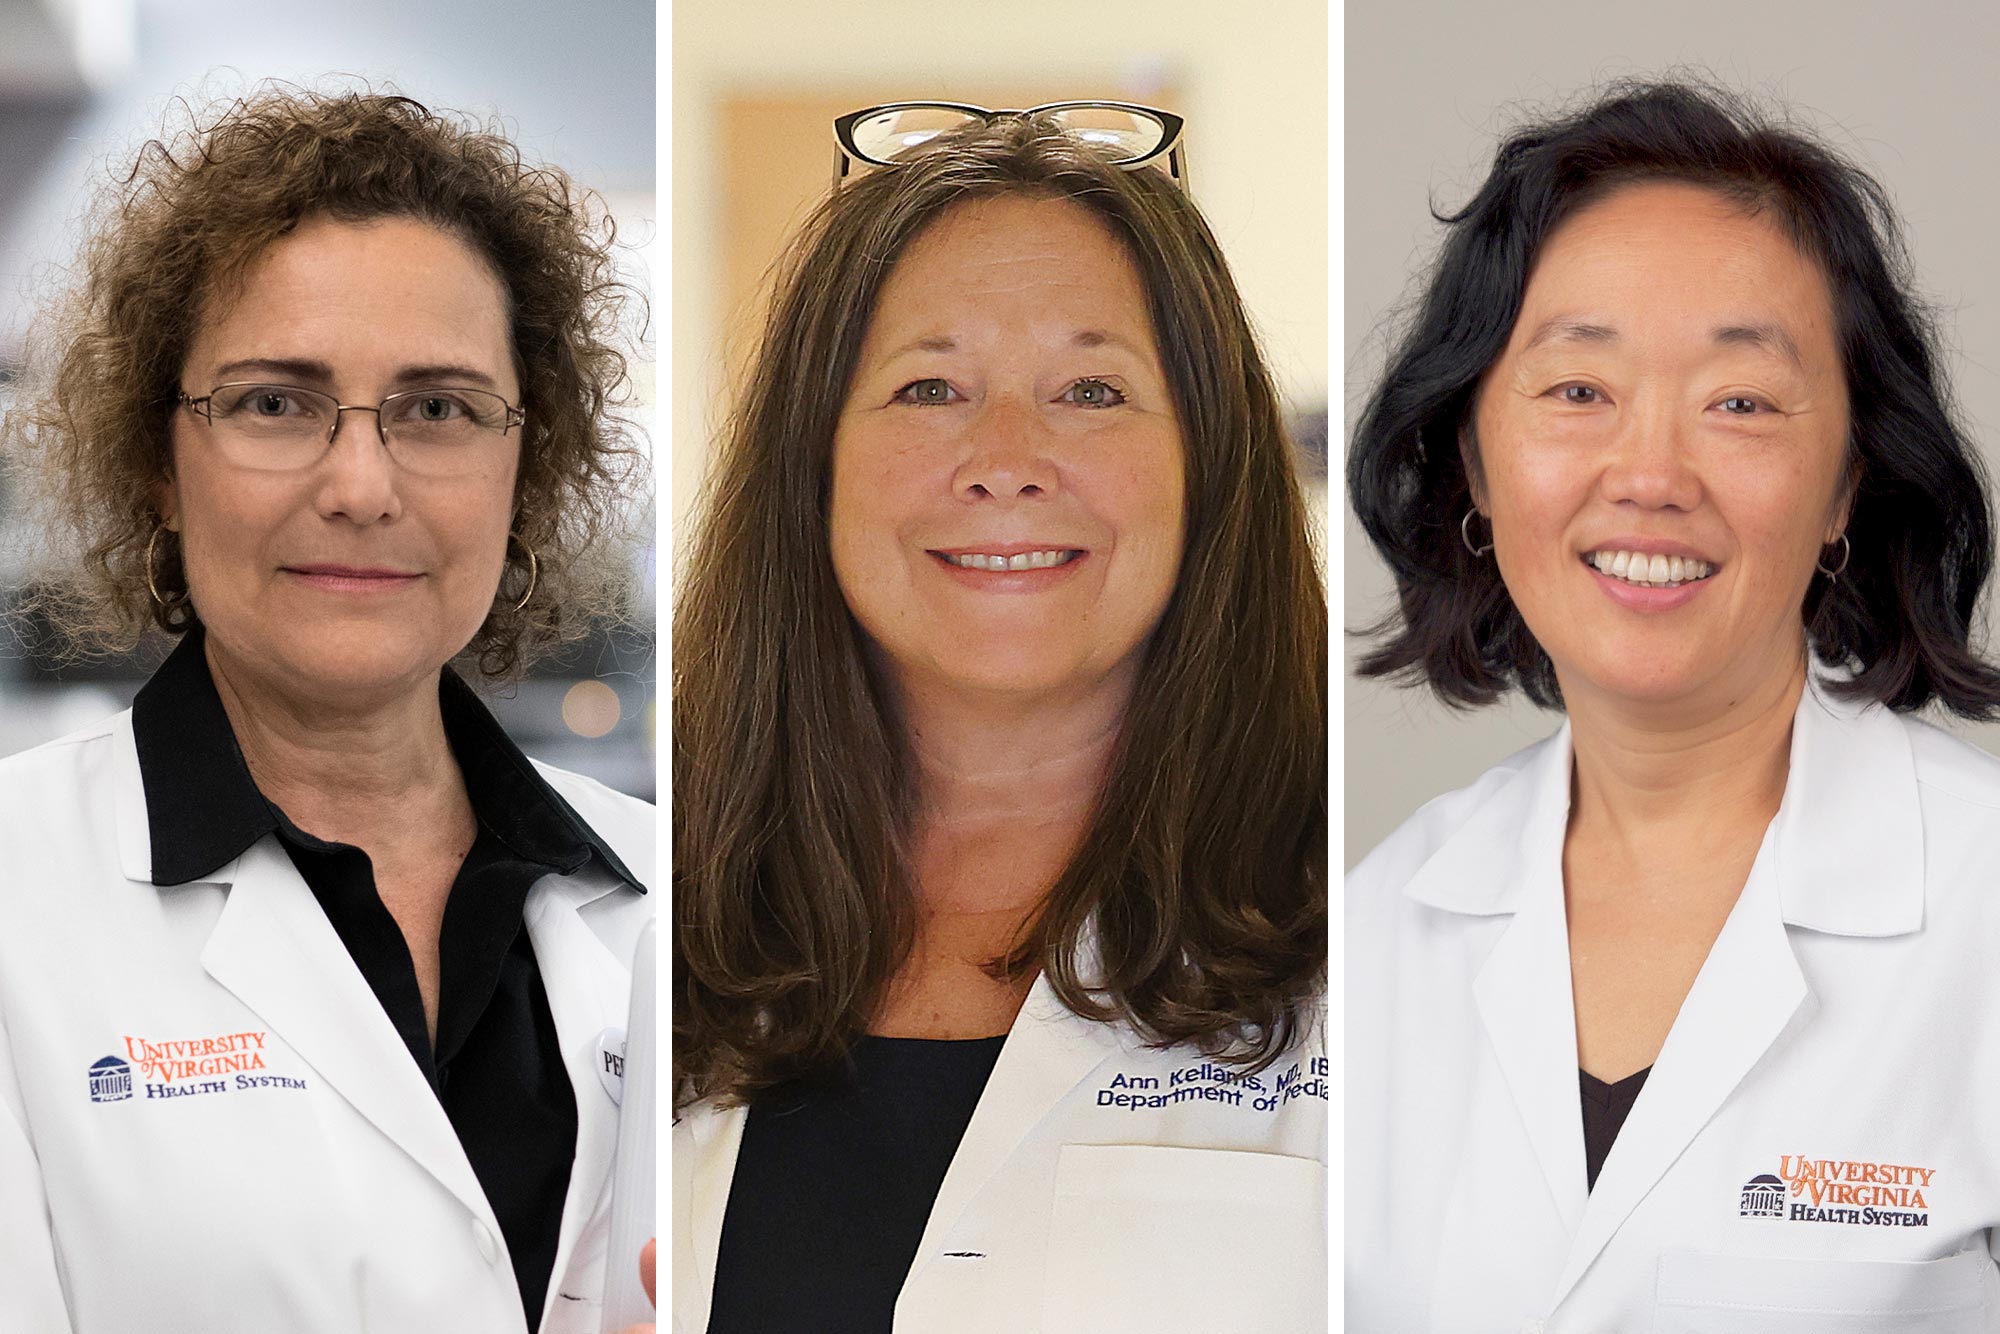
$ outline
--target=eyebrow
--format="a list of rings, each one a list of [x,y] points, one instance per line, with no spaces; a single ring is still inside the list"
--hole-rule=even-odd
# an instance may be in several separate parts
[[[268,375],[289,377],[306,385],[329,384],[336,378],[329,364],[313,359],[281,358],[250,358],[226,362],[215,370],[220,382],[228,382],[232,376],[243,374]],[[461,382],[477,387],[497,388],[497,381],[489,374],[470,366],[456,363],[422,363],[402,367],[392,376],[391,383],[404,386],[421,387],[451,382]]]
[[[1796,341],[1786,328],[1775,322],[1763,321],[1719,326],[1713,332],[1714,343],[1726,346],[1745,346],[1778,354],[1800,368],[1805,364]],[[1615,328],[1565,316],[1557,316],[1541,323],[1523,347],[1523,353],[1545,343],[1570,342],[1593,344],[1615,344],[1621,339]]]
[[[1110,347],[1124,351],[1134,356],[1142,356],[1141,351],[1127,340],[1107,331],[1095,329],[1086,329],[1077,333],[1071,341],[1071,346],[1087,349]]]
[[[912,352],[947,353],[956,350],[958,346],[957,340],[952,336],[944,334],[929,334],[896,348],[886,355],[883,360],[888,361]]]
[[[1595,344],[1616,343],[1619,338],[1617,331],[1609,326],[1595,324],[1565,316],[1556,316],[1545,321],[1536,329],[1523,348],[1524,353],[1546,342],[1577,342]]]
[[[1784,327],[1771,321],[1756,323],[1724,326],[1714,330],[1715,341],[1722,344],[1747,346],[1776,353],[1803,369],[1804,362],[1796,341]]]
[[[959,349],[958,339],[950,334],[935,333],[922,336],[892,350],[883,357],[882,361],[887,362],[912,352],[949,353]],[[1127,340],[1106,330],[1087,328],[1077,332],[1068,342],[1071,347],[1085,349],[1108,347],[1116,348],[1138,356],[1140,351]]]

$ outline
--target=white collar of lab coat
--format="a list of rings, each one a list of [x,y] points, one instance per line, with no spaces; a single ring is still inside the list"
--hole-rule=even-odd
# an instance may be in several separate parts
[[[1819,682],[1809,681],[1795,713],[1785,794],[1767,836],[1786,924],[1846,936],[1894,936],[1919,929],[1923,914],[1923,834],[1914,756],[1906,722],[1880,705],[1859,705],[1831,698]],[[1417,901],[1446,911],[1481,916],[1512,914],[1536,887],[1561,886],[1561,852],[1569,811],[1572,751],[1570,726],[1567,720],[1555,735],[1502,764],[1510,771],[1406,883],[1404,892]]]

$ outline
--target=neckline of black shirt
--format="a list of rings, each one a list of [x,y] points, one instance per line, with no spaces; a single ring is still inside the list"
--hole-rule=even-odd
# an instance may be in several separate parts
[[[1614,1083],[1604,1081],[1579,1068],[1578,1073],[1586,1157],[1587,1190],[1592,1190],[1615,1141],[1642,1091],[1652,1068],[1648,1066]]]
[[[175,886],[201,879],[238,856],[266,833],[278,833],[301,846],[323,851],[337,847],[300,830],[258,790],[240,750],[206,661],[203,629],[192,628],[134,699],[133,725],[147,810],[154,885]],[[549,786],[472,691],[448,666],[440,674],[439,696],[444,729],[479,821],[516,854],[569,876],[594,858],[617,879],[642,894],[646,889],[595,831]]]

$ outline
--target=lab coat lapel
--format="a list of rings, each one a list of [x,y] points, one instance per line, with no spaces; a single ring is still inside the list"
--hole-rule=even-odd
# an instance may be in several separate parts
[[[1574,1287],[1620,1226],[1804,1008],[1809,1011],[1807,988],[1780,914],[1771,839],[1768,833],[1746,885],[1687,995],[1639,1099],[1623,1125],[1588,1202],[1553,1300],[1558,1303]]]
[[[1923,836],[1914,759],[1906,726],[1880,707],[1862,708],[1831,701],[1809,684],[1795,713],[1785,796],[1764,838],[1743,891],[1702,967],[1592,1192],[1554,1300],[1563,1300],[1630,1214],[1767,1053],[1817,1009],[1792,944],[1793,928],[1856,936],[1892,936],[1920,928],[1923,909]]]
[[[225,904],[200,958],[205,971],[259,1017],[330,1086],[498,1234],[497,1220],[441,1105],[310,891],[274,837],[266,835],[211,879],[230,882]]]
[[[524,910],[524,918],[551,1009],[566,1070],[578,1108],[577,1136],[553,1272],[558,1281],[567,1271],[584,1224],[591,1219],[609,1187],[609,1174],[616,1143],[617,1117],[590,1108],[609,1099],[598,1070],[599,1039],[606,1029],[623,1030],[629,1019],[630,960],[619,960],[582,918],[581,907],[615,890],[616,884],[600,873],[594,878],[543,877],[531,891]],[[557,1300],[557,1282],[549,1284],[548,1302]]]
[[[1473,980],[1474,1000],[1505,1085],[1565,1229],[1575,1229],[1581,1216],[1586,1187],[1561,855],[1569,808],[1570,749],[1567,725],[1530,762],[1500,799],[1489,803],[1447,848],[1452,854],[1446,863],[1424,868],[1426,880],[1445,875],[1467,895],[1467,911],[1511,907],[1514,915]],[[1510,901],[1489,901],[1497,884],[1517,887]]]
[[[677,1177],[674,1195],[685,1207],[673,1223],[674,1234],[689,1248],[685,1260],[679,1254],[673,1267],[675,1328],[693,1334],[706,1329],[709,1319],[727,1200],[748,1116],[747,1106],[720,1107],[704,1102],[683,1112],[691,1152],[676,1155],[673,1169]]]
[[[1115,1027],[1072,1014],[1057,998],[1045,974],[1037,979],[1014,1023],[936,1197],[911,1272],[912,1277],[940,1250],[943,1241],[973,1200],[1049,1110],[1119,1047]]]

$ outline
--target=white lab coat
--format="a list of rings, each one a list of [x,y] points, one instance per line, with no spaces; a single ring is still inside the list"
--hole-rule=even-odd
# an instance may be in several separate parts
[[[124,1334],[128,1331],[489,1334],[529,1328],[500,1227],[446,1116],[373,993],[273,835],[199,883],[153,886],[147,816],[129,713],[0,765],[0,1330]],[[531,889],[523,910],[578,1105],[578,1137],[546,1309],[533,1315],[543,1334],[596,1334],[601,1306],[617,1108],[599,1068],[606,1029],[615,1041],[627,1020],[630,957],[652,903],[593,866],[571,877],[546,876]],[[653,808],[576,776],[543,768],[544,776],[640,877],[652,872]],[[126,1068],[92,1069],[109,1056]]]
[[[1815,687],[1804,692],[1793,726],[1787,789],[1739,898],[1690,991],[1592,1192],[1586,1186],[1561,860],[1570,793],[1569,727],[1423,809],[1352,872],[1347,889],[1347,1328],[1359,1331],[1557,1331],[1937,1334],[2000,1328],[2000,1284],[1991,1249],[2000,1215],[2000,762],[1923,722],[1829,700]]]
[[[896,1306],[895,1334],[1118,1334],[1175,1330],[1308,1332],[1327,1328],[1325,1241],[1326,1069],[1322,1022],[1293,1050],[1248,1083],[1231,1083],[1228,1069],[1187,1048],[1147,1050],[1126,1029],[1081,1019],[1062,1006],[1044,978],[1037,981],[1010,1032],[943,1182]],[[699,1334],[707,1329],[722,1222],[748,1112],[703,1102],[683,1113],[673,1135],[674,1331]]]

